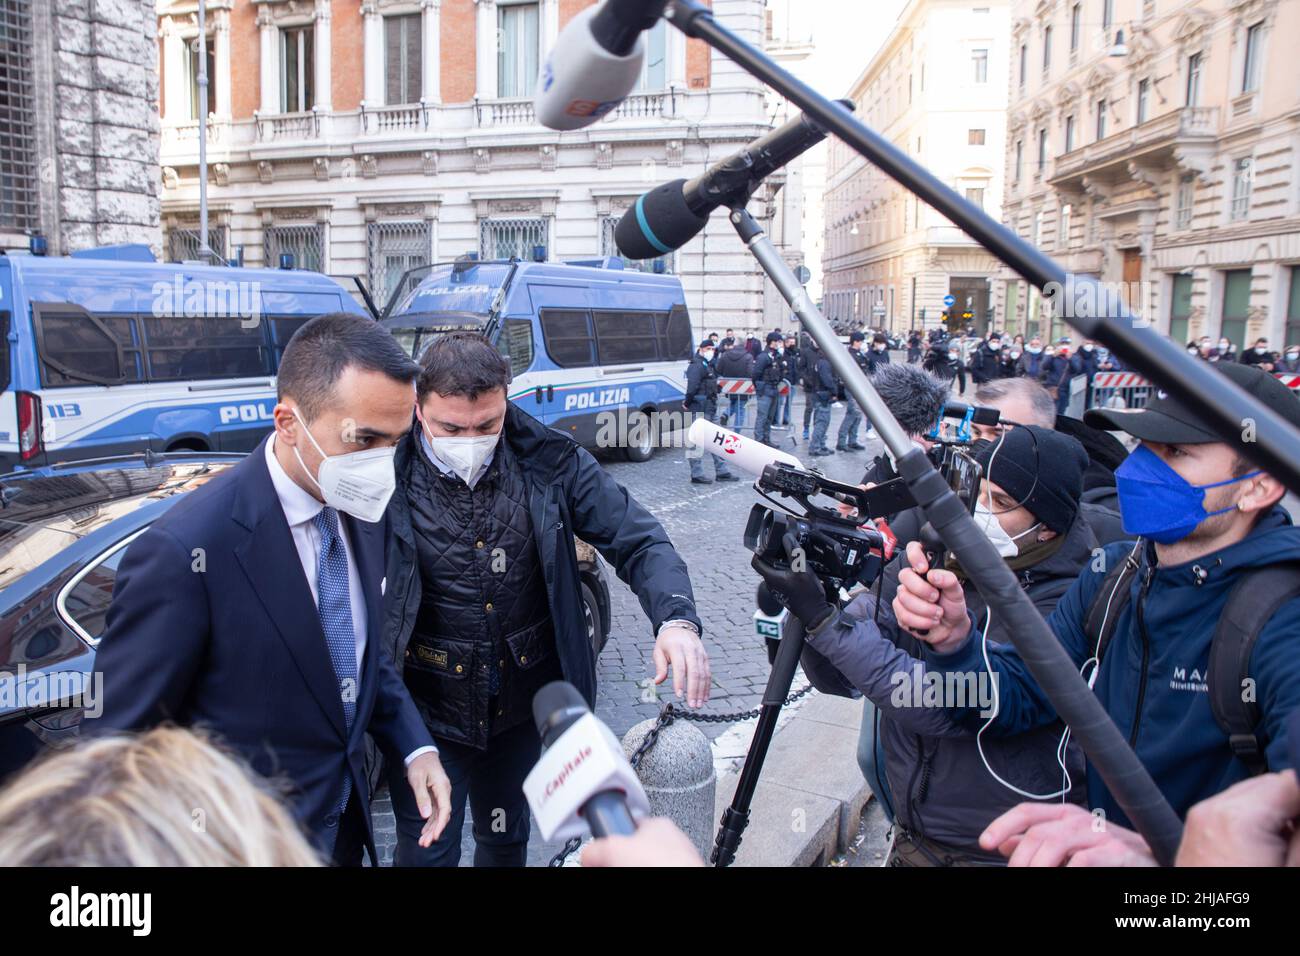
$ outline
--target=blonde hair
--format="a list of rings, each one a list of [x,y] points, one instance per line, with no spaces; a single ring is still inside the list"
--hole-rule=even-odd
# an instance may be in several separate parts
[[[0,791],[0,866],[318,866],[322,862],[302,834],[290,813],[242,761],[213,745],[203,734],[174,727],[163,727],[138,735],[87,739],[37,762]]]

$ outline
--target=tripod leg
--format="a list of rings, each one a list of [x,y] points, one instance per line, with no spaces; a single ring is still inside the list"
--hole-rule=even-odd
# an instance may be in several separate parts
[[[802,624],[791,615],[786,633],[781,639],[763,696],[760,712],[752,741],[731,803],[722,815],[711,861],[717,868],[732,864],[749,820],[750,807],[759,776],[782,708],[791,686],[804,645],[804,630]]]

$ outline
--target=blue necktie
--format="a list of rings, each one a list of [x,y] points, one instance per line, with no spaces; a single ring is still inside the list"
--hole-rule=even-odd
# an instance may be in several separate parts
[[[347,558],[339,531],[337,510],[326,506],[312,519],[321,536],[317,574],[318,612],[337,681],[347,727],[350,732],[355,715],[358,684],[355,635],[351,609]],[[345,809],[352,790],[351,774],[345,770],[341,797],[337,809],[341,812]]]

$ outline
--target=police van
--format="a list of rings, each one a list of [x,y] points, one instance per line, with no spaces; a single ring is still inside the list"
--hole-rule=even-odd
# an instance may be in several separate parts
[[[421,267],[406,274],[380,320],[416,359],[436,336],[450,330],[469,329],[484,332],[511,362],[510,400],[546,424],[567,433],[588,448],[620,446],[631,461],[647,460],[656,448],[660,422],[653,413],[682,411],[686,370],[693,348],[691,325],[680,280],[670,276],[626,270],[618,257],[561,264],[512,260],[480,261],[469,255],[450,263]]]
[[[0,329],[5,347],[0,353],[0,472],[116,455],[183,450],[245,452],[254,448],[271,426],[277,365],[290,336],[312,316],[339,311],[367,314],[341,284],[321,274],[289,268],[258,269],[156,261],[146,246],[121,246],[87,250],[64,257],[8,253],[0,256]]]

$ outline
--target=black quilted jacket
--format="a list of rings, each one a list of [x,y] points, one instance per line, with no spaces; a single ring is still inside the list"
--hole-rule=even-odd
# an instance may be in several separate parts
[[[596,660],[586,630],[574,537],[579,537],[594,546],[637,595],[654,633],[666,620],[683,619],[700,626],[687,569],[659,522],[601,467],[591,454],[563,433],[550,429],[512,404],[507,407],[503,439],[523,479],[536,555],[543,579],[562,676],[575,686],[591,706],[595,702]],[[417,567],[417,547],[405,488],[400,486],[413,454],[421,454],[415,427],[398,445],[395,462],[399,483],[386,512],[392,532],[387,545],[384,646],[399,666],[403,666],[421,606],[421,585]]]

